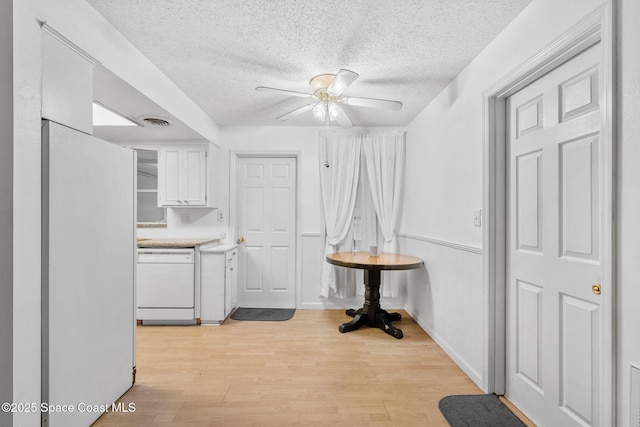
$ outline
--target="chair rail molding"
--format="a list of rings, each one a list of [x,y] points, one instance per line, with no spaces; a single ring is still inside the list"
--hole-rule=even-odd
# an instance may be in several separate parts
[[[319,238],[323,237],[323,234],[320,232],[301,232],[300,235],[304,238]]]
[[[473,253],[478,254],[482,254],[482,248],[458,243],[445,240],[437,239],[429,237],[405,232],[397,233],[397,237],[416,240],[433,244],[447,247],[459,250]]]

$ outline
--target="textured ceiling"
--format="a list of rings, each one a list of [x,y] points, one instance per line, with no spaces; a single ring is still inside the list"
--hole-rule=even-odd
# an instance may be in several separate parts
[[[309,112],[281,123],[274,118],[308,103],[308,99],[254,91],[258,85],[310,93],[308,82],[311,77],[324,73],[335,73],[342,67],[359,73],[361,77],[345,91],[345,95],[400,100],[404,105],[400,112],[350,106],[344,106],[356,126],[403,126],[409,122],[529,4],[531,0],[329,0],[319,1],[275,0],[87,0],[219,125],[319,125]]]

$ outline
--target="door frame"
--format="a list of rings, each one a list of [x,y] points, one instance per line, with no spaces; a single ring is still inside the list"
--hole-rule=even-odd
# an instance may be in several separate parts
[[[237,166],[239,158],[294,158],[296,161],[296,173],[295,178],[296,182],[295,223],[295,238],[294,242],[295,246],[295,256],[294,275],[295,279],[294,290],[295,305],[298,309],[301,304],[302,289],[301,270],[300,266],[302,257],[301,250],[301,235],[300,231],[301,217],[300,201],[301,199],[301,168],[300,166],[302,153],[300,151],[278,150],[230,150],[229,154],[230,158],[229,165],[229,181],[230,185],[229,196],[229,229],[232,233],[229,239],[233,242],[237,241],[239,231],[237,219],[238,211],[238,191]]]
[[[602,409],[608,425],[614,425],[615,415],[615,314],[614,233],[613,211],[615,194],[614,165],[613,90],[614,86],[612,0],[587,16],[571,29],[522,65],[501,79],[483,94],[483,225],[483,286],[487,311],[485,330],[485,363],[483,369],[484,387],[489,393],[504,394],[506,383],[506,305],[507,209],[506,108],[506,98],[598,42],[602,43],[602,56],[600,60],[603,74],[601,116],[602,156],[602,237],[603,253],[602,260],[603,276],[602,281],[609,284],[609,298],[603,315],[610,327],[611,335],[602,337],[603,354],[605,370],[602,374],[603,396]]]

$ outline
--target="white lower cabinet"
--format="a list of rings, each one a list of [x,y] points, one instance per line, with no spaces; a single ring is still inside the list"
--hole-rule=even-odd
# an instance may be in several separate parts
[[[233,249],[225,253],[225,281],[224,279],[225,287],[225,319],[237,306],[237,249],[233,247]]]
[[[236,266],[237,252],[236,246],[218,246],[210,249],[201,250],[200,267],[200,318],[202,324],[218,324],[223,322],[236,306],[237,302],[237,295],[236,284],[237,270]]]

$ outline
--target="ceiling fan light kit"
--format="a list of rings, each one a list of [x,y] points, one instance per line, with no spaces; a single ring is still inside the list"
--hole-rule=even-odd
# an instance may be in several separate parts
[[[341,107],[339,106],[334,102],[329,102],[327,106],[328,108],[329,119],[332,120],[336,120],[341,117],[343,111]]]
[[[327,113],[327,104],[323,102],[319,102],[313,107],[312,112],[315,118],[319,120],[324,121],[326,117]]]
[[[346,69],[342,69],[336,74],[320,74],[310,79],[309,84],[312,90],[312,94],[262,86],[256,87],[256,91],[273,92],[291,96],[317,99],[317,103],[307,104],[277,118],[277,120],[286,120],[311,109],[315,118],[322,121],[337,121],[340,126],[344,128],[352,127],[353,123],[345,111],[338,103],[351,106],[400,110],[403,104],[399,101],[380,99],[342,96],[343,92],[360,76],[356,73]]]
[[[323,89],[326,90],[333,81],[335,77],[335,74],[322,74],[314,77],[310,79],[309,84],[314,94],[319,90]]]

